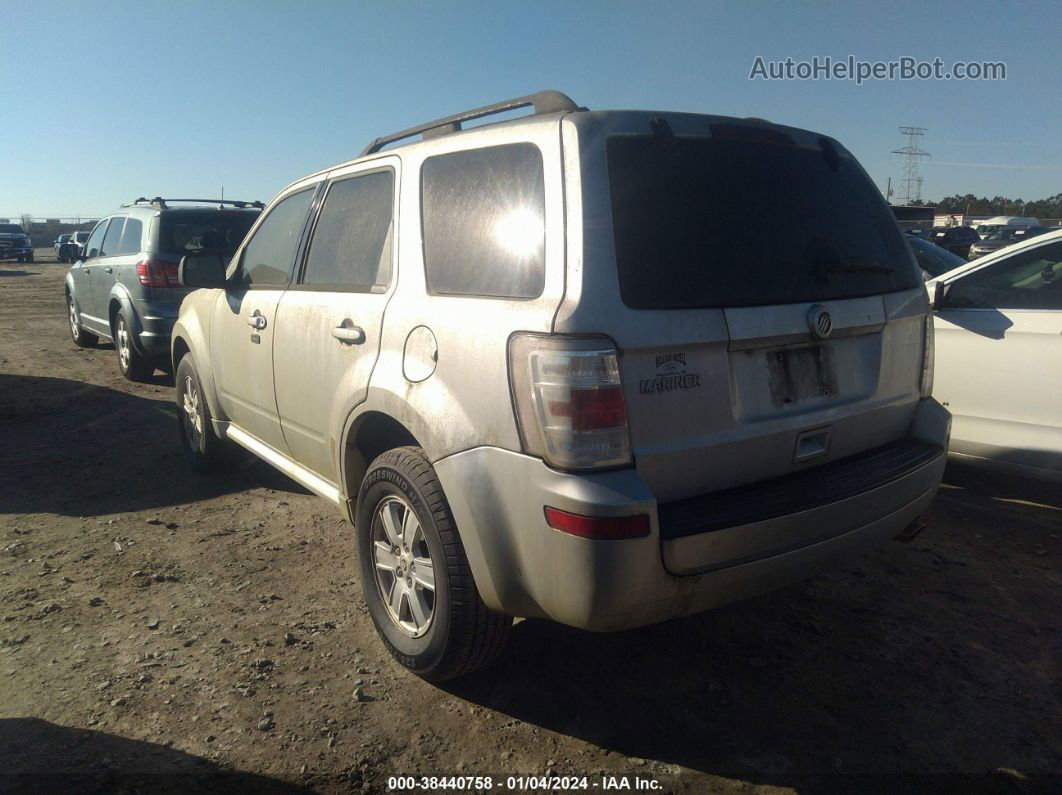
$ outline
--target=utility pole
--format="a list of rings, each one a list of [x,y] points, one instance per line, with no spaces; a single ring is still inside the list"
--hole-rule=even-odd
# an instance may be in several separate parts
[[[901,181],[904,194],[903,203],[908,205],[921,200],[922,178],[918,173],[918,165],[921,160],[929,158],[930,154],[920,148],[920,139],[927,133],[927,128],[900,126],[900,130],[907,140],[907,145],[890,153],[903,156],[903,175]]]
[[[885,196],[887,203],[891,204],[892,191],[891,184],[891,175],[887,181],[887,185],[886,189]]]

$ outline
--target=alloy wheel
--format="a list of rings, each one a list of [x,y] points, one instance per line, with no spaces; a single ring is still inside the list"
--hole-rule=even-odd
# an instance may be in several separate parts
[[[121,366],[123,371],[128,370],[131,357],[129,333],[124,318],[120,317],[117,322],[116,339]]]
[[[186,376],[183,383],[181,409],[181,419],[189,446],[197,452],[200,448],[204,421],[202,412],[200,395],[197,385],[190,376]]]
[[[436,593],[433,560],[420,523],[413,508],[402,498],[390,495],[377,505],[372,524],[372,554],[377,586],[384,605],[391,619],[404,634],[412,638],[422,637],[430,627],[435,613]]]
[[[76,341],[78,337],[80,329],[78,316],[74,302],[72,298],[68,296],[69,319],[72,336]]]

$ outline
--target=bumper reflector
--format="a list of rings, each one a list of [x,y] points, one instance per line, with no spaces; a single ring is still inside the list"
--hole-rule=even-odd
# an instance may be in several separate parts
[[[551,528],[580,537],[595,540],[614,540],[646,537],[650,532],[649,518],[646,514],[622,517],[588,517],[570,513],[546,506],[544,510],[547,523]]]

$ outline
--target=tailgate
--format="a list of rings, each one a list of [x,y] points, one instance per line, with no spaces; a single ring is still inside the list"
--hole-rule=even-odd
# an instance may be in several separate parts
[[[586,141],[595,155],[582,179],[607,171],[612,251],[595,238],[587,247],[592,266],[615,269],[619,298],[617,310],[606,317],[621,350],[622,375],[635,467],[662,503],[805,471],[904,437],[918,402],[926,303],[921,275],[886,203],[857,162],[837,141],[815,133],[756,121],[686,115],[633,113],[616,116]],[[587,235],[597,235],[601,191],[583,189]]]
[[[675,312],[637,313],[622,336],[621,370],[636,469],[662,503],[769,479],[818,466],[880,446],[906,435],[918,400],[918,355],[922,342],[922,316],[901,314],[888,320],[882,296],[857,299],[766,307]],[[834,324],[828,339],[817,339],[809,329],[808,317],[815,306],[829,313]]]

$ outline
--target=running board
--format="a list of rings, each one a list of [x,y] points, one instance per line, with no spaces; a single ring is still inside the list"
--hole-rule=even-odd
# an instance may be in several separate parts
[[[225,436],[248,450],[317,495],[328,500],[338,507],[343,508],[338,490],[334,485],[298,464],[229,422]]]

